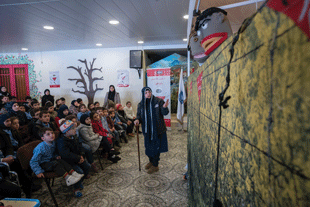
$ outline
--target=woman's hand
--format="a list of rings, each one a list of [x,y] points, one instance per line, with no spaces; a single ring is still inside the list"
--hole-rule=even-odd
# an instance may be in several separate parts
[[[169,104],[169,99],[167,99],[167,100],[163,106],[165,109]]]

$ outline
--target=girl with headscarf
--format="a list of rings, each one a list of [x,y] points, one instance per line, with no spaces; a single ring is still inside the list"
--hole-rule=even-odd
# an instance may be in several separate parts
[[[13,116],[17,117],[19,120],[19,122],[20,126],[24,126],[28,124],[31,121],[29,120],[28,120],[26,115],[25,112],[23,112],[19,110],[19,106],[17,102],[9,102],[5,104],[5,108],[10,116],[12,117]]]
[[[44,107],[46,103],[46,102],[50,101],[54,106],[54,96],[50,95],[50,90],[48,89],[47,88],[44,92],[44,96],[42,98],[42,107]]]
[[[74,100],[71,102],[71,106],[69,108],[69,112],[74,115],[77,115],[78,113],[78,109],[79,105],[77,101],[78,100]]]
[[[115,91],[115,89],[114,85],[110,85],[109,88],[109,92],[107,92],[105,97],[104,104],[103,106],[107,108],[109,106],[109,102],[113,102],[114,103],[113,106],[113,108],[115,104],[121,104],[120,96],[118,92]]]
[[[147,173],[151,174],[159,170],[158,165],[160,158],[160,153],[167,152],[168,150],[168,144],[166,130],[167,132],[166,125],[164,119],[164,115],[167,115],[169,113],[169,109],[167,107],[169,103],[169,100],[166,101],[166,103],[161,99],[152,95],[152,90],[148,87],[144,87],[142,90],[142,99],[138,106],[137,114],[135,122],[134,122],[136,126],[142,123],[142,131],[144,136],[145,152],[149,159],[149,163],[145,167],[145,169],[148,169]]]
[[[66,116],[70,115],[70,113],[68,107],[65,105],[61,105],[58,111],[57,117],[55,119],[56,124],[58,127],[58,128],[60,127],[60,123],[59,123],[61,119],[65,119]]]

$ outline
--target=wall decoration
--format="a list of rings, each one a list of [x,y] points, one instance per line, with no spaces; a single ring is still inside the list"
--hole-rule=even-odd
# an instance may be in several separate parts
[[[171,113],[170,84],[170,68],[165,68],[163,69],[147,69],[147,78],[148,84],[146,85],[152,89],[152,94],[157,97],[162,99],[166,102],[168,98],[169,100],[169,107],[168,105],[169,110],[169,114],[165,116],[164,117],[165,122],[168,130],[172,129],[171,128]]]
[[[127,70],[118,70],[117,73],[117,81],[118,79],[117,87],[129,87],[129,71]]]
[[[188,141],[189,185],[188,206],[213,206],[215,198],[219,199],[224,206],[249,206],[253,207],[264,206],[280,207],[285,206],[309,206],[310,184],[310,123],[309,119],[310,109],[309,103],[310,97],[310,43],[308,35],[290,16],[270,8],[270,4],[275,2],[288,7],[283,11],[288,12],[291,6],[297,8],[308,8],[308,1],[279,1],[269,0],[267,6],[263,5],[256,13],[244,22],[237,34],[229,38],[213,52],[203,65],[199,68],[187,80],[192,83],[192,93],[188,93]],[[225,99],[230,96],[228,109],[221,105],[221,98]],[[197,82],[202,78],[200,103],[198,94],[199,90]],[[300,11],[295,12],[299,18]],[[308,10],[301,10],[308,14]]]
[[[50,71],[49,74],[50,84],[50,88],[59,88],[60,86],[60,80],[59,71]]]
[[[83,91],[79,90],[75,90],[72,88],[73,93],[79,93],[87,96],[88,100],[88,103],[93,103],[95,94],[98,91],[104,89],[98,87],[98,83],[94,89],[94,82],[99,80],[103,80],[103,76],[99,78],[97,77],[93,77],[93,73],[94,71],[98,71],[102,72],[102,67],[100,68],[94,68],[94,63],[96,59],[94,57],[92,62],[89,62],[89,67],[86,59],[84,60],[79,59],[78,61],[85,64],[85,69],[81,69],[83,68],[78,66],[77,67],[71,66],[67,67],[67,69],[73,69],[77,71],[80,77],[81,78],[70,78],[67,80],[72,81],[76,81],[77,88],[80,88],[85,90]]]
[[[42,93],[39,91],[37,85],[36,87],[36,83],[41,82],[42,82],[42,77],[41,72],[40,70],[38,74],[34,69],[35,65],[34,66],[33,60],[30,60],[27,54],[25,55],[18,54],[18,56],[10,55],[5,55],[5,56],[0,54],[0,64],[4,65],[11,64],[28,64],[29,85],[30,95],[31,97],[36,99],[39,100],[41,96]],[[38,80],[36,79],[41,78]]]

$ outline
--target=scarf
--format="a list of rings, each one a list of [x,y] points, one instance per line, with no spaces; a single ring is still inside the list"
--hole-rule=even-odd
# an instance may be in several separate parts
[[[63,111],[67,109],[68,110],[69,110],[67,106],[65,105],[61,105],[59,108],[57,116],[61,119],[66,117],[65,116],[63,113]]]
[[[113,85],[108,86],[110,87],[108,88],[113,87],[114,89],[113,93],[112,91],[111,93],[110,89],[109,90],[108,96],[108,100],[110,100],[114,102],[115,95],[116,91],[115,93],[115,88],[114,85]]]
[[[80,122],[85,125],[90,126],[90,124],[86,124],[85,121],[88,117],[91,117],[87,114],[83,114],[80,118]]]

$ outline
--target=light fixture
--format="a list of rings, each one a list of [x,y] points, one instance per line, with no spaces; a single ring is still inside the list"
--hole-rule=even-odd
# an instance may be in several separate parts
[[[184,38],[183,41],[187,42],[187,38]]]
[[[113,25],[119,24],[119,21],[115,20],[112,20],[108,22]]]
[[[44,26],[43,28],[47,30],[54,30],[54,27],[52,26]]]
[[[27,48],[21,48],[21,50],[26,51],[29,49]]]
[[[145,42],[143,41],[138,41],[139,44],[143,44]]]
[[[188,19],[189,17],[189,15],[184,15],[183,17],[184,19]]]
[[[101,43],[97,43],[96,46],[102,46],[102,44]]]

